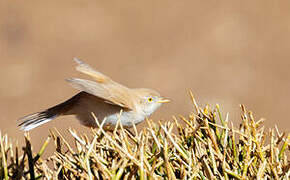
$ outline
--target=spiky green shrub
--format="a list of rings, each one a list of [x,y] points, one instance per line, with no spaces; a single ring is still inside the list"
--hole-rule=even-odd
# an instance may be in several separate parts
[[[112,132],[105,132],[100,124],[98,129],[92,129],[89,135],[79,133],[72,129],[68,129],[73,139],[70,143],[55,129],[50,131],[49,136],[38,153],[32,152],[28,133],[25,135],[26,145],[21,149],[13,146],[6,135],[0,135],[1,140],[0,167],[0,179],[36,179],[40,178],[55,179],[179,179],[289,179],[289,173],[290,164],[288,159],[290,135],[285,133],[280,133],[277,128],[271,128],[266,131],[262,124],[262,120],[255,121],[253,114],[241,104],[241,122],[238,129],[228,120],[228,115],[223,116],[218,105],[212,108],[208,106],[200,108],[191,94],[191,99],[193,103],[193,111],[187,116],[173,117],[173,121],[162,123],[156,123],[151,120],[147,120],[147,127],[138,132],[135,126],[132,133],[120,125]],[[55,146],[55,152],[45,159],[41,157],[51,138]]]

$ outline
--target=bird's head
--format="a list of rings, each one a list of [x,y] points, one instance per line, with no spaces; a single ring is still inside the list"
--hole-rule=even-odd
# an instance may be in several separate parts
[[[156,91],[149,89],[145,89],[141,88],[143,89],[134,89],[138,98],[138,101],[136,102],[139,110],[142,110],[146,116],[149,116],[156,110],[164,103],[167,103],[171,101],[160,96],[160,94]]]

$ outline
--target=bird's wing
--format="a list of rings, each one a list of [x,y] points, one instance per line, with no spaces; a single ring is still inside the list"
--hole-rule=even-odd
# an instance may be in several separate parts
[[[95,79],[98,83],[113,83],[112,79],[99,72],[94,69],[89,65],[77,58],[74,58],[74,60],[78,65],[76,66],[76,70],[80,72],[88,75]]]
[[[71,78],[66,80],[75,88],[81,91],[84,91],[88,93],[96,96],[105,100],[106,103],[114,104],[131,110],[134,110],[134,104],[131,98],[130,93],[131,89],[130,89],[118,84],[112,83],[95,82],[93,81],[75,78]]]
[[[76,70],[82,73],[86,74],[90,76],[96,80],[96,82],[80,79],[69,79],[68,82],[74,87],[79,90],[92,94],[96,96],[104,99],[109,103],[115,104],[125,108],[131,109],[133,110],[134,109],[134,105],[131,99],[130,92],[132,90],[114,81],[109,77],[101,73],[94,69],[89,65],[77,58],[74,58],[74,60],[78,65],[76,66]]]

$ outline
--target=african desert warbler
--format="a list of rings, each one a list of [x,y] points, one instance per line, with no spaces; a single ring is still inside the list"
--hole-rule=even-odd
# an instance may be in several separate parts
[[[28,131],[63,115],[75,115],[80,123],[88,127],[98,127],[96,120],[101,124],[103,123],[105,129],[113,129],[119,120],[124,127],[127,128],[139,123],[149,116],[164,103],[169,102],[169,100],[162,98],[158,92],[150,89],[140,88],[132,89],[122,85],[114,81],[110,78],[92,68],[87,64],[76,58],[73,59],[78,63],[76,70],[92,77],[95,81],[73,78],[67,79],[68,82],[75,88],[81,91],[70,99],[62,103],[43,111],[28,115],[20,119],[21,123],[19,125],[21,130]],[[96,115],[94,118],[92,114]]]

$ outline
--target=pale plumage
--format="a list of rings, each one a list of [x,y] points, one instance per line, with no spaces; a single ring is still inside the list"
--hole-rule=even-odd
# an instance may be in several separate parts
[[[110,78],[92,68],[87,64],[76,58],[74,59],[78,64],[76,70],[92,77],[95,81],[73,78],[67,79],[68,82],[75,88],[81,91],[81,92],[64,102],[60,104],[41,112],[26,116],[20,119],[22,121],[19,125],[21,130],[28,131],[53,119],[61,115],[76,115],[80,122],[82,124],[89,127],[97,127],[96,120],[92,117],[91,113],[94,113],[100,123],[105,119],[105,127],[109,127],[107,129],[114,127],[119,119],[125,127],[129,127],[133,125],[132,123],[137,124],[143,121],[147,117],[151,115],[162,103],[168,102],[169,101],[160,97],[159,93],[153,90],[141,88],[139,89],[130,89],[114,81]],[[121,109],[123,113],[120,115]]]

